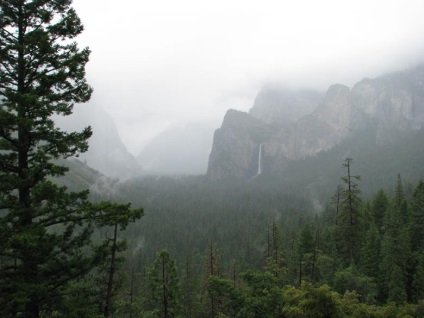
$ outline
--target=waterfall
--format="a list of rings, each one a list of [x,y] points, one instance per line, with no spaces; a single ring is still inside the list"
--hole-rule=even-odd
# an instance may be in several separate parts
[[[247,181],[249,182],[255,179],[258,175],[262,174],[263,166],[262,168],[263,162],[262,164],[263,159],[262,148],[262,142],[259,146],[258,158],[257,173]]]
[[[259,147],[258,161],[257,174],[258,175],[260,175],[262,172],[262,142]]]

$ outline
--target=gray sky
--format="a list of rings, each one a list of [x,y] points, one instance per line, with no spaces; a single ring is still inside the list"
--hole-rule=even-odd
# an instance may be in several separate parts
[[[192,122],[212,122],[218,128],[227,109],[232,108],[247,111],[252,105],[256,94],[262,85],[275,82],[291,88],[308,87],[324,90],[331,84],[336,82],[352,85],[364,77],[374,77],[390,71],[406,68],[424,60],[424,1],[420,0],[260,0],[255,1],[247,0],[74,0],[74,5],[85,27],[85,32],[77,39],[81,46],[89,46],[92,51],[91,60],[87,67],[87,76],[95,91],[91,103],[99,104],[114,117],[120,134],[129,151],[136,155],[155,135],[172,126]]]

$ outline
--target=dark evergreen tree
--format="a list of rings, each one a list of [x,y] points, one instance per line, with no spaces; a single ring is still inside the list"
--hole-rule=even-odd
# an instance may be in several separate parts
[[[385,190],[380,189],[374,197],[373,201],[372,202],[372,214],[374,223],[380,234],[384,233],[384,228],[383,226],[384,222],[384,218],[387,213],[387,212],[389,205],[389,200],[387,196],[384,191]]]
[[[407,268],[410,249],[408,243],[408,234],[407,227],[403,226],[401,211],[395,199],[390,209],[385,226],[385,233],[383,237],[381,248],[381,254],[382,260],[380,265],[380,269],[384,278],[381,292],[384,296],[385,292],[388,300],[400,302],[406,300],[406,296],[405,292],[407,280]]]
[[[234,283],[232,279],[215,276],[210,276],[208,280],[207,292],[209,296],[220,300],[220,306],[215,309],[216,317],[235,317],[240,312],[240,308],[243,304],[242,296],[239,290]]]
[[[379,267],[381,258],[381,239],[377,228],[373,222],[369,228],[365,235],[365,239],[361,251],[361,271],[366,275],[373,278],[377,279],[380,274]]]
[[[298,234],[294,229],[289,232],[288,240],[289,244],[287,254],[288,281],[289,284],[298,284],[299,280],[299,257],[298,248],[299,242]]]
[[[405,196],[402,182],[400,174],[398,174],[397,179],[397,183],[395,189],[394,207],[397,209],[400,216],[400,220],[402,224],[402,226],[406,226],[410,221],[409,209],[408,208]]]
[[[106,287],[105,292],[103,309],[104,317],[112,317],[113,310],[112,301],[113,296],[115,293],[116,274],[120,265],[123,261],[123,258],[119,256],[119,253],[125,250],[127,245],[125,240],[119,240],[118,236],[119,232],[118,229],[121,231],[125,230],[129,223],[129,222],[134,221],[141,216],[142,211],[138,210],[130,210],[128,205],[121,205],[119,209],[116,205],[111,205],[107,202],[103,202],[98,205],[105,213],[100,214],[96,219],[97,224],[102,227],[107,227],[112,230],[112,234],[111,238],[106,232],[106,238],[101,247],[99,247],[106,256],[105,262],[102,262],[101,266],[103,270],[101,274],[106,276],[105,283]]]
[[[299,287],[303,279],[310,282],[313,281],[315,265],[316,261],[315,262],[316,256],[315,251],[316,247],[315,240],[314,236],[312,232],[311,226],[308,222],[302,229],[299,239],[298,250],[298,255],[299,277]]]
[[[155,262],[149,271],[148,275],[151,303],[154,306],[153,311],[157,317],[167,318],[176,317],[182,312],[182,296],[180,284],[174,261],[170,257],[168,250],[163,250],[157,253]]]
[[[357,263],[359,258],[360,242],[361,235],[360,234],[361,229],[360,226],[360,191],[357,182],[361,177],[353,175],[351,170],[352,160],[351,158],[346,158],[342,166],[346,168],[346,175],[341,178],[344,183],[340,196],[340,206],[339,219],[337,227],[337,238],[339,246],[339,254],[342,259],[344,264],[346,265],[353,262]]]
[[[203,286],[204,301],[206,314],[209,317],[214,318],[218,313],[222,302],[220,298],[213,293],[206,293],[209,285],[209,277],[218,277],[222,276],[222,272],[219,253],[217,248],[214,245],[212,240],[209,243],[205,265],[205,276]]]
[[[281,237],[279,229],[276,222],[272,222],[272,234],[271,245],[272,249],[270,257],[277,266],[279,266],[281,262],[282,256],[281,241]]]
[[[341,201],[342,187],[341,185],[338,185],[335,193],[332,199],[332,203],[334,206],[335,211],[334,216],[334,224],[338,226],[338,222],[340,210]]]
[[[424,253],[423,255],[422,253],[417,256],[415,260],[414,260],[416,264],[414,267],[414,272],[412,278],[412,288],[413,292],[412,297],[411,297],[413,301],[421,300],[424,299]]]
[[[412,201],[411,205],[412,217],[412,247],[413,251],[416,251],[422,253],[424,252],[424,181],[420,181],[413,193]]]
[[[413,264],[410,276],[412,281],[411,283],[413,292],[412,299],[414,300],[423,299],[424,295],[424,181],[421,180],[414,191],[411,204],[411,249],[413,260],[409,263]]]
[[[246,286],[243,308],[239,312],[239,317],[248,317],[257,318],[262,317],[266,318],[277,317],[284,317],[283,312],[284,302],[282,290],[278,285],[277,277],[268,272],[262,273],[257,273],[252,271],[248,271],[240,275],[242,278]]]
[[[52,177],[64,175],[67,169],[53,160],[74,156],[87,150],[87,140],[91,135],[91,129],[87,128],[80,132],[64,132],[55,126],[52,115],[71,115],[74,104],[88,101],[92,91],[85,78],[85,66],[88,61],[90,52],[87,48],[80,50],[73,39],[82,32],[83,28],[70,0],[1,0],[0,5],[0,247],[0,316],[5,317],[15,316],[37,318],[65,305],[64,293],[70,282],[83,276],[102,260],[103,255],[89,251],[90,234],[96,226],[95,219],[104,212],[105,206],[89,204],[87,200],[88,191],[69,193],[66,188],[57,186],[50,181]],[[107,210],[115,208],[128,210],[128,206],[107,204]]]
[[[338,270],[334,275],[332,285],[335,290],[342,294],[343,294],[347,291],[356,291],[359,293],[362,300],[368,302],[374,302],[377,295],[377,288],[376,284],[371,277],[366,276],[362,274],[353,262],[349,267]]]
[[[395,302],[400,303],[405,302],[407,297],[405,289],[405,272],[401,267],[396,264],[394,264],[390,271],[390,275],[388,281],[388,302]]]
[[[195,266],[193,261],[193,257],[191,255],[187,255],[185,262],[185,265],[183,281],[183,290],[184,294],[183,297],[184,305],[185,317],[190,318],[195,317],[198,312],[199,308],[199,299],[197,291],[199,287],[198,280],[195,270]]]
[[[303,283],[299,290],[292,287],[287,288],[284,292],[284,300],[288,303],[284,305],[283,314],[271,316],[274,317],[285,317],[289,318],[302,317],[306,318],[329,317],[344,317],[341,311],[339,298],[338,294],[332,291],[328,285],[323,285],[319,287],[315,288],[309,283]]]
[[[274,275],[277,279],[278,285],[283,286],[287,282],[288,272],[287,268],[284,265],[283,252],[281,238],[280,230],[278,227],[276,222],[274,221],[271,226],[271,230],[272,231],[268,232],[269,237],[269,245],[270,253],[269,251],[270,256],[266,259],[265,269]]]

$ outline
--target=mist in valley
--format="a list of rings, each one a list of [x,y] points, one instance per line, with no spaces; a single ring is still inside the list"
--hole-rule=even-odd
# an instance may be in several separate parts
[[[192,1],[162,5],[155,3],[135,3],[127,0],[118,6],[109,2],[75,0],[75,7],[84,23],[85,32],[77,39],[81,46],[88,45],[93,52],[87,68],[87,79],[95,89],[91,101],[87,104],[75,107],[91,109],[92,119],[99,108],[114,120],[98,120],[90,150],[107,153],[109,148],[112,157],[120,157],[129,168],[143,173],[176,174],[206,174],[214,130],[220,127],[227,109],[234,109],[247,112],[254,105],[256,97],[263,87],[271,87],[295,92],[301,89],[312,89],[323,95],[331,84],[340,83],[351,87],[365,77],[374,78],[384,74],[413,67],[421,62],[424,55],[424,45],[421,39],[424,27],[420,14],[422,2],[413,0],[406,4],[400,1],[361,1],[350,4],[330,0],[317,3],[306,1],[287,3],[269,1],[259,4],[252,1],[215,2],[211,4],[202,4]],[[90,159],[93,167],[109,175],[119,175],[97,161]],[[110,142],[95,141],[96,135]],[[122,20],[126,23],[108,23]]]
[[[189,318],[246,317],[421,317],[424,310],[424,44],[423,0],[294,1],[254,0],[179,1],[91,0],[20,1],[0,0],[0,317],[185,317]]]

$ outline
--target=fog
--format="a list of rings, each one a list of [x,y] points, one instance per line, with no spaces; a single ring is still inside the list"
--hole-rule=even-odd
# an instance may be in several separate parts
[[[113,117],[123,142],[131,154],[137,156],[148,147],[156,149],[149,144],[163,133],[168,134],[174,127],[195,124],[218,128],[227,109],[232,108],[247,111],[253,104],[255,96],[263,85],[273,83],[291,88],[307,87],[324,91],[332,82],[352,85],[364,77],[375,77],[384,73],[410,67],[422,61],[424,54],[424,18],[424,1],[379,0],[265,1],[217,0],[213,1],[185,0],[178,1],[96,0],[74,0],[74,6],[85,27],[84,33],[77,39],[81,47],[89,46],[92,51],[91,59],[87,67],[87,78],[95,90],[90,104],[99,105]],[[210,149],[211,145],[205,145],[204,149]]]

